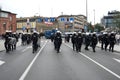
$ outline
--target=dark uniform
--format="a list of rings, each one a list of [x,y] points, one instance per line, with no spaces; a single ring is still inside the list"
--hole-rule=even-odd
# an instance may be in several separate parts
[[[22,40],[22,45],[26,45],[27,41],[27,35],[23,33],[21,38]]]
[[[113,51],[112,52],[114,51],[114,46],[116,42],[115,35],[114,33],[111,33],[110,37],[109,35],[109,40],[110,46],[109,47],[109,51]]]
[[[54,38],[54,34],[51,34],[51,42],[53,42]]]
[[[88,47],[89,45],[90,47],[91,39],[91,35],[87,33],[85,36],[85,50],[89,50]]]
[[[109,35],[107,34],[105,34],[104,38],[105,50],[106,52],[107,50],[107,48],[109,44]]]
[[[76,50],[77,52],[81,52],[81,47],[83,42],[83,38],[81,33],[79,31],[76,39]]]
[[[102,34],[100,37],[101,46],[101,50],[105,49],[104,48],[104,36],[106,35]]]
[[[92,35],[91,42],[91,46],[93,50],[93,52],[95,52],[96,44],[97,46],[98,39],[95,33]]]
[[[32,39],[31,37],[32,41],[33,51],[33,53],[37,51],[38,47],[38,44],[37,44],[39,36],[38,36],[37,32],[34,32],[32,35]]]
[[[67,34],[66,39],[68,43],[70,39],[70,34]]]
[[[7,31],[5,35],[4,38],[5,36],[5,41],[4,45],[6,50],[6,52],[10,51],[10,48],[11,50],[9,43],[10,39],[9,36],[10,38],[10,33],[8,32]]]
[[[60,47],[62,43],[62,40],[61,33],[57,31],[57,32],[54,38],[54,44],[55,48],[57,51],[57,53],[59,53]]]
[[[75,50],[76,44],[76,37],[77,37],[76,33],[74,33],[71,38],[71,41],[73,45],[73,50]]]

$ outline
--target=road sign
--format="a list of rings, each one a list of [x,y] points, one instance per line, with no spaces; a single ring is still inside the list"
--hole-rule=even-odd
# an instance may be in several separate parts
[[[68,19],[70,20],[68,21],[73,22],[74,20],[74,18],[72,17]]]
[[[25,26],[23,26],[22,29],[23,31],[26,30]]]
[[[65,18],[63,17],[59,19],[61,20],[59,21],[65,21]]]

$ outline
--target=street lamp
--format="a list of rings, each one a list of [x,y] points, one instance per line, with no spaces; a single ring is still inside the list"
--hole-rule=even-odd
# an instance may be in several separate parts
[[[95,9],[93,10],[94,12],[94,26],[95,24]]]
[[[74,21],[72,20],[70,20],[70,24],[71,22],[73,29],[73,33],[74,31]]]
[[[86,1],[86,16],[88,22],[88,4],[87,0]]]

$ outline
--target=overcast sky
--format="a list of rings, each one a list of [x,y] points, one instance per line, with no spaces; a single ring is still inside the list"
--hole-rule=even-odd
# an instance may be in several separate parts
[[[72,15],[70,14],[77,15],[79,14],[86,15],[86,0],[0,0],[0,6],[1,6],[3,10],[12,12],[17,14],[17,17],[27,17],[31,16],[38,15],[38,14],[45,17],[55,17],[61,15],[61,13],[62,11],[64,15],[65,14]],[[87,0],[88,4],[88,21],[93,23],[94,23],[94,12],[95,14],[95,23],[99,23],[101,18],[105,15],[107,15],[108,11],[111,11],[116,10],[120,11],[120,0]]]

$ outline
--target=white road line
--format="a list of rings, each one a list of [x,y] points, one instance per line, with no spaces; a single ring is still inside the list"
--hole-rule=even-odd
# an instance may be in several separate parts
[[[113,53],[111,54],[115,54],[120,56],[120,53]]]
[[[113,58],[114,60],[120,63],[120,60],[115,58]]]
[[[4,64],[5,62],[0,60],[0,66]]]
[[[113,75],[120,79],[120,76],[109,69],[99,63],[91,58],[84,54],[79,52],[81,55],[93,62],[99,66]],[[67,46],[71,48],[72,48],[72,47],[66,44],[65,45]]]
[[[31,46],[26,47],[24,50],[21,51],[24,52],[28,49],[33,47]]]
[[[34,63],[41,52],[47,43],[47,41],[46,41],[43,46],[40,50],[36,55],[34,58],[25,71],[19,79],[20,80],[24,80],[30,69]]]

